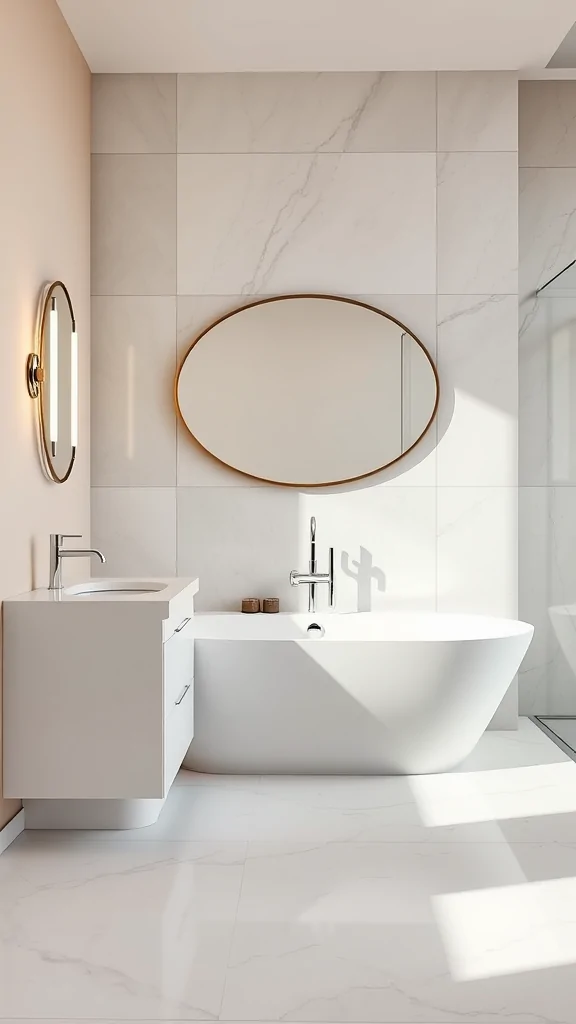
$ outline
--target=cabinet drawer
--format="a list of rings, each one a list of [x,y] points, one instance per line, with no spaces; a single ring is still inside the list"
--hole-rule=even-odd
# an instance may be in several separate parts
[[[164,793],[167,793],[181,765],[192,740],[194,732],[194,692],[193,679],[183,689],[182,695],[165,717],[164,728]]]
[[[194,676],[194,639],[179,632],[175,632],[163,645],[163,675],[164,697],[164,710],[165,718],[169,717],[187,685],[192,683]]]
[[[193,613],[193,606],[191,605],[183,608],[179,608],[170,618],[163,621],[163,640],[166,641],[175,633],[186,632],[190,635],[192,631]]]

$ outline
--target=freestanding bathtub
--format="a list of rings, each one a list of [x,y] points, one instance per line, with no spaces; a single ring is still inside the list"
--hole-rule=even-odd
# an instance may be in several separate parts
[[[200,613],[194,616],[196,718],[195,737],[183,765],[192,770],[215,773],[360,774],[415,774],[447,771],[462,761],[475,746],[508,689],[530,644],[534,627],[523,622],[475,616],[426,613],[285,614],[259,615]],[[313,621],[324,629],[323,636],[306,632]]]

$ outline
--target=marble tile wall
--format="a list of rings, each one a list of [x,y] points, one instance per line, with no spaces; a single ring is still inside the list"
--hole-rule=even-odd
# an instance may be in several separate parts
[[[520,177],[519,226],[520,246],[519,439],[519,594],[520,614],[536,624],[535,638],[520,675],[520,708],[526,713],[576,714],[576,678],[552,625],[549,609],[576,600],[576,432],[576,332],[576,289],[554,298],[545,292],[537,298],[535,292],[576,257],[576,81],[521,82],[519,89],[519,153]]]
[[[509,73],[387,73],[364,74],[96,75],[93,81],[93,540],[109,554],[108,572],[200,574],[199,608],[231,609],[244,594],[278,594],[286,610],[299,608],[306,595],[287,586],[289,569],[305,564],[308,516],[317,515],[320,551],[331,542],[337,547],[339,608],[474,610],[512,615],[516,614],[517,352],[517,82]],[[262,485],[211,460],[175,421],[171,384],[178,361],[194,336],[220,314],[256,296],[303,290],[360,296],[409,324],[438,361],[442,393],[438,422],[422,445],[398,465],[360,484],[314,492]],[[514,716],[513,692],[505,713]]]

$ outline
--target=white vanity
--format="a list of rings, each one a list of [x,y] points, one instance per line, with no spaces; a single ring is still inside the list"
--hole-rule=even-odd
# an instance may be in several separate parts
[[[131,828],[155,821],[191,742],[194,730],[194,644],[192,632],[193,602],[199,587],[197,579],[169,579],[148,581],[99,579],[58,591],[41,589],[4,601],[4,795],[24,800],[27,828]]]

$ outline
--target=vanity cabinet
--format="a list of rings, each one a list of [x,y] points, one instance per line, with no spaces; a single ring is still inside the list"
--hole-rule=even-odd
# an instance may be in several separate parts
[[[165,798],[192,740],[194,728],[194,675],[193,598],[198,589],[197,580],[172,580],[159,593],[100,597],[58,595],[48,591],[38,591],[4,602],[4,796],[25,799],[128,800]]]
[[[164,760],[163,767],[165,792],[170,787],[180,767],[190,745],[194,732],[194,643],[189,634],[186,625],[179,627],[163,645],[164,737]]]

